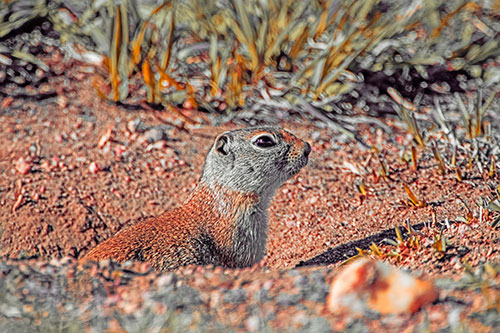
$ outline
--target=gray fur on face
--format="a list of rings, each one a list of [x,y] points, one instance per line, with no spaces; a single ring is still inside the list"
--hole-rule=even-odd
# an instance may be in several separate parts
[[[293,143],[287,142],[282,135],[283,130],[272,127],[253,127],[226,132],[218,136],[215,142],[207,156],[202,177],[202,181],[211,187],[222,185],[238,192],[255,193],[263,200],[269,202],[277,189],[289,178],[296,174],[301,168],[307,164],[307,156],[303,155],[298,158],[289,154],[293,148]],[[275,145],[268,147],[259,147],[255,141],[264,136],[274,140]],[[257,130],[259,134],[252,136]],[[293,134],[288,134],[294,138]]]

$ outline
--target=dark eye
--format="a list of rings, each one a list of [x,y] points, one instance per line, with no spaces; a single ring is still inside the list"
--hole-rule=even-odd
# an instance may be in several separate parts
[[[266,148],[271,147],[276,145],[276,144],[273,138],[267,135],[263,135],[263,136],[258,137],[254,142],[255,145],[261,148]]]

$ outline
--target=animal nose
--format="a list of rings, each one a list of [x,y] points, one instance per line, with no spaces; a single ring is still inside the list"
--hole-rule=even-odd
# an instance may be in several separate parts
[[[308,157],[311,151],[311,147],[309,143],[305,142],[304,150],[304,154],[307,158]]]

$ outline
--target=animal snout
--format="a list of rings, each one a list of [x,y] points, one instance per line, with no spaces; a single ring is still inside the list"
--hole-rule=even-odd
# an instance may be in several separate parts
[[[304,150],[303,152],[305,157],[308,157],[311,151],[311,147],[309,143],[305,142],[304,146]]]

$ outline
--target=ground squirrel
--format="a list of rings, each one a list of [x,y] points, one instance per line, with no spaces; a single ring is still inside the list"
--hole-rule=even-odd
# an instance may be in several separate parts
[[[248,267],[261,260],[265,254],[268,226],[267,208],[277,189],[288,179],[297,173],[307,164],[311,146],[287,131],[272,127],[251,127],[226,132],[219,135],[216,139],[206,158],[201,179],[187,201],[180,207],[166,212],[159,216],[145,220],[122,231],[97,246],[84,257],[83,261],[94,261],[111,258],[120,262],[128,260],[138,260],[150,262],[156,270],[168,270],[191,264],[211,264],[232,267]]]

